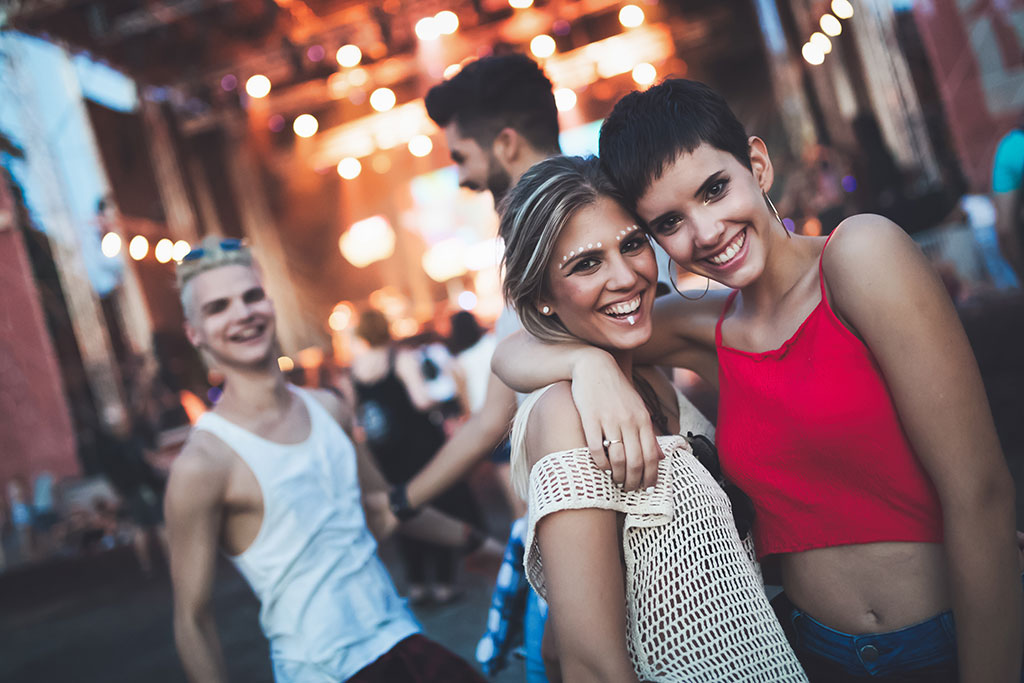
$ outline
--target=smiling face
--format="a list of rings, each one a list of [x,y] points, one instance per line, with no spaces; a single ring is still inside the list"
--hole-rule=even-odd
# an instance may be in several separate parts
[[[458,130],[456,122],[451,122],[443,128],[451,159],[457,166],[459,186],[478,192],[486,190],[491,192],[496,206],[511,185],[512,179],[508,170],[503,167],[492,151],[483,147],[473,138],[462,136]]]
[[[555,242],[554,250],[547,266],[545,294],[537,304],[539,310],[548,305],[570,333],[584,341],[609,350],[633,350],[651,337],[651,315],[657,279],[657,267],[653,250],[645,233],[635,225],[634,219],[617,202],[600,196],[595,203],[580,208],[569,220]]]
[[[227,265],[199,273],[187,283],[186,333],[191,343],[207,354],[219,368],[261,368],[273,362],[275,347],[275,313],[272,303],[267,297],[258,273],[253,267],[242,265]]]
[[[771,185],[772,169],[763,142],[752,137],[750,157],[753,170],[747,168],[731,154],[704,143],[689,153],[682,153],[648,189],[637,203],[637,211],[648,223],[651,234],[680,267],[733,288],[741,288],[755,281],[763,272],[766,259],[776,239],[784,236],[783,230],[765,203],[762,192]]]

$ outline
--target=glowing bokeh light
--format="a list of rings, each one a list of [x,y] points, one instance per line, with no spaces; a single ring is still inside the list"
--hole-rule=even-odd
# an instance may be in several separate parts
[[[341,331],[347,328],[355,315],[355,310],[351,303],[343,301],[336,304],[328,319],[328,324],[332,330]]]
[[[413,318],[401,318],[394,321],[390,326],[393,334],[396,338],[402,339],[416,334],[419,330],[419,323]]]
[[[353,224],[339,239],[339,248],[342,254],[352,265],[361,268],[380,260],[388,258],[393,254],[396,238],[394,230],[384,216],[378,215],[364,219]]]
[[[554,91],[554,95],[557,111],[568,111],[575,107],[577,103],[577,96],[574,90],[570,88],[559,88]]]
[[[307,50],[306,55],[309,60],[315,62],[319,62],[325,57],[325,49],[320,45],[312,45]]]
[[[171,240],[166,238],[162,238],[156,243],[154,250],[154,256],[159,263],[166,263],[171,260],[173,253],[173,244]]]
[[[112,232],[108,232],[103,237],[101,241],[101,251],[107,258],[113,258],[119,254],[122,246],[122,241],[120,236],[116,233]]]
[[[355,87],[360,87],[366,84],[369,79],[369,76],[366,70],[362,68],[356,68],[351,71],[348,76],[348,80],[349,84]]]
[[[290,357],[286,356],[280,356],[277,360],[278,365],[279,369],[283,372],[289,372],[293,370],[295,366],[294,361]]]
[[[533,0],[508,0],[508,4],[514,9],[527,9],[533,5]]]
[[[832,50],[832,44],[828,37],[820,32],[814,32],[810,37],[809,42],[817,47],[824,54],[829,54]]]
[[[451,64],[444,69],[443,74],[443,78],[446,80],[451,79],[461,71],[461,64]]]
[[[131,258],[137,261],[144,259],[149,250],[149,244],[147,238],[141,235],[136,235],[129,243],[128,252]]]
[[[353,44],[347,44],[340,47],[337,51],[335,57],[340,66],[347,68],[354,67],[360,63],[362,58],[362,52],[360,48]]]
[[[191,250],[190,244],[184,240],[179,240],[174,243],[172,251],[172,258],[176,261],[181,261]]]
[[[849,0],[832,0],[831,7],[833,14],[840,19],[848,19],[852,17],[854,13],[854,9]]]
[[[232,91],[236,89],[238,84],[237,78],[232,74],[227,74],[221,78],[220,85],[224,91]]]
[[[801,53],[806,62],[812,65],[819,65],[823,63],[825,55],[818,46],[817,46],[809,42],[803,45]]]
[[[265,75],[257,74],[250,77],[246,82],[245,89],[247,94],[252,98],[259,99],[267,96],[271,90],[271,82]]]
[[[657,79],[657,72],[655,67],[648,63],[639,63],[632,70],[632,79],[639,85],[651,85]]]
[[[456,236],[437,243],[428,249],[423,255],[421,261],[424,270],[430,278],[437,282],[442,283],[465,274],[467,270],[465,263],[465,243]]]
[[[543,59],[549,57],[554,54],[556,47],[555,40],[550,36],[545,34],[541,34],[534,37],[530,43],[530,49],[534,56]]]
[[[424,17],[417,22],[415,26],[415,32],[418,38],[423,41],[429,41],[436,40],[441,34],[439,23],[434,17]]]
[[[416,135],[409,140],[408,147],[410,153],[416,157],[425,157],[433,150],[433,144],[430,138],[425,135]]]
[[[319,123],[315,117],[309,114],[302,114],[295,119],[293,123],[293,130],[298,137],[307,138],[312,137],[317,131],[319,127]]]
[[[269,129],[274,132],[280,132],[285,128],[286,122],[283,116],[279,114],[274,114],[268,118],[267,123]]]
[[[354,179],[360,175],[362,168],[361,162],[357,159],[353,157],[347,157],[340,160],[336,168],[338,175],[342,178],[348,180]]]
[[[444,10],[434,15],[435,26],[441,35],[450,35],[456,32],[459,26],[459,20],[457,15],[453,12],[449,10]]]
[[[826,35],[833,37],[840,35],[842,31],[842,24],[836,17],[831,14],[824,14],[820,19],[819,23],[822,30]]]
[[[389,111],[395,106],[397,99],[395,94],[391,89],[382,87],[377,89],[372,92],[369,99],[372,108],[379,112]]]
[[[621,8],[618,17],[620,24],[627,28],[634,28],[643,24],[645,17],[643,10],[636,5],[630,4]]]
[[[468,290],[465,290],[458,295],[457,299],[459,307],[464,310],[469,311],[473,310],[475,308],[478,301],[476,294]]]

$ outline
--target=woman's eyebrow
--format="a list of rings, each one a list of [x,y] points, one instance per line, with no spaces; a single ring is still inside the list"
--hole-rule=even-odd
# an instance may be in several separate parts
[[[711,174],[701,185],[694,194],[694,198],[696,199],[703,195],[709,187],[715,183],[724,172],[724,169]]]

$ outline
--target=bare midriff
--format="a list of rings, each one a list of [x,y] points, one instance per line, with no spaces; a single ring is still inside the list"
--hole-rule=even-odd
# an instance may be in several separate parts
[[[823,548],[783,555],[780,560],[785,592],[794,605],[818,621],[838,631],[857,635],[897,630],[926,620],[951,608],[943,548],[939,543],[883,542]]]

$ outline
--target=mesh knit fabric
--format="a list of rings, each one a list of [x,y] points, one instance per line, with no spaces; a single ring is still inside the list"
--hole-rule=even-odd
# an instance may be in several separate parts
[[[592,508],[613,510],[624,515],[622,538],[625,573],[628,651],[639,679],[652,682],[757,681],[770,682],[807,680],[767,600],[751,541],[738,538],[728,498],[705,468],[693,456],[685,439],[679,436],[658,437],[666,457],[659,465],[658,483],[653,491],[622,491],[593,462],[586,447],[548,454],[536,463],[529,474],[529,519],[524,562],[529,582],[542,597],[547,597],[541,554],[535,533],[536,523],[546,515],[565,510]],[[527,414],[535,400],[521,407],[513,437],[513,460],[526,460],[523,439]],[[692,427],[681,410],[683,430]]]

